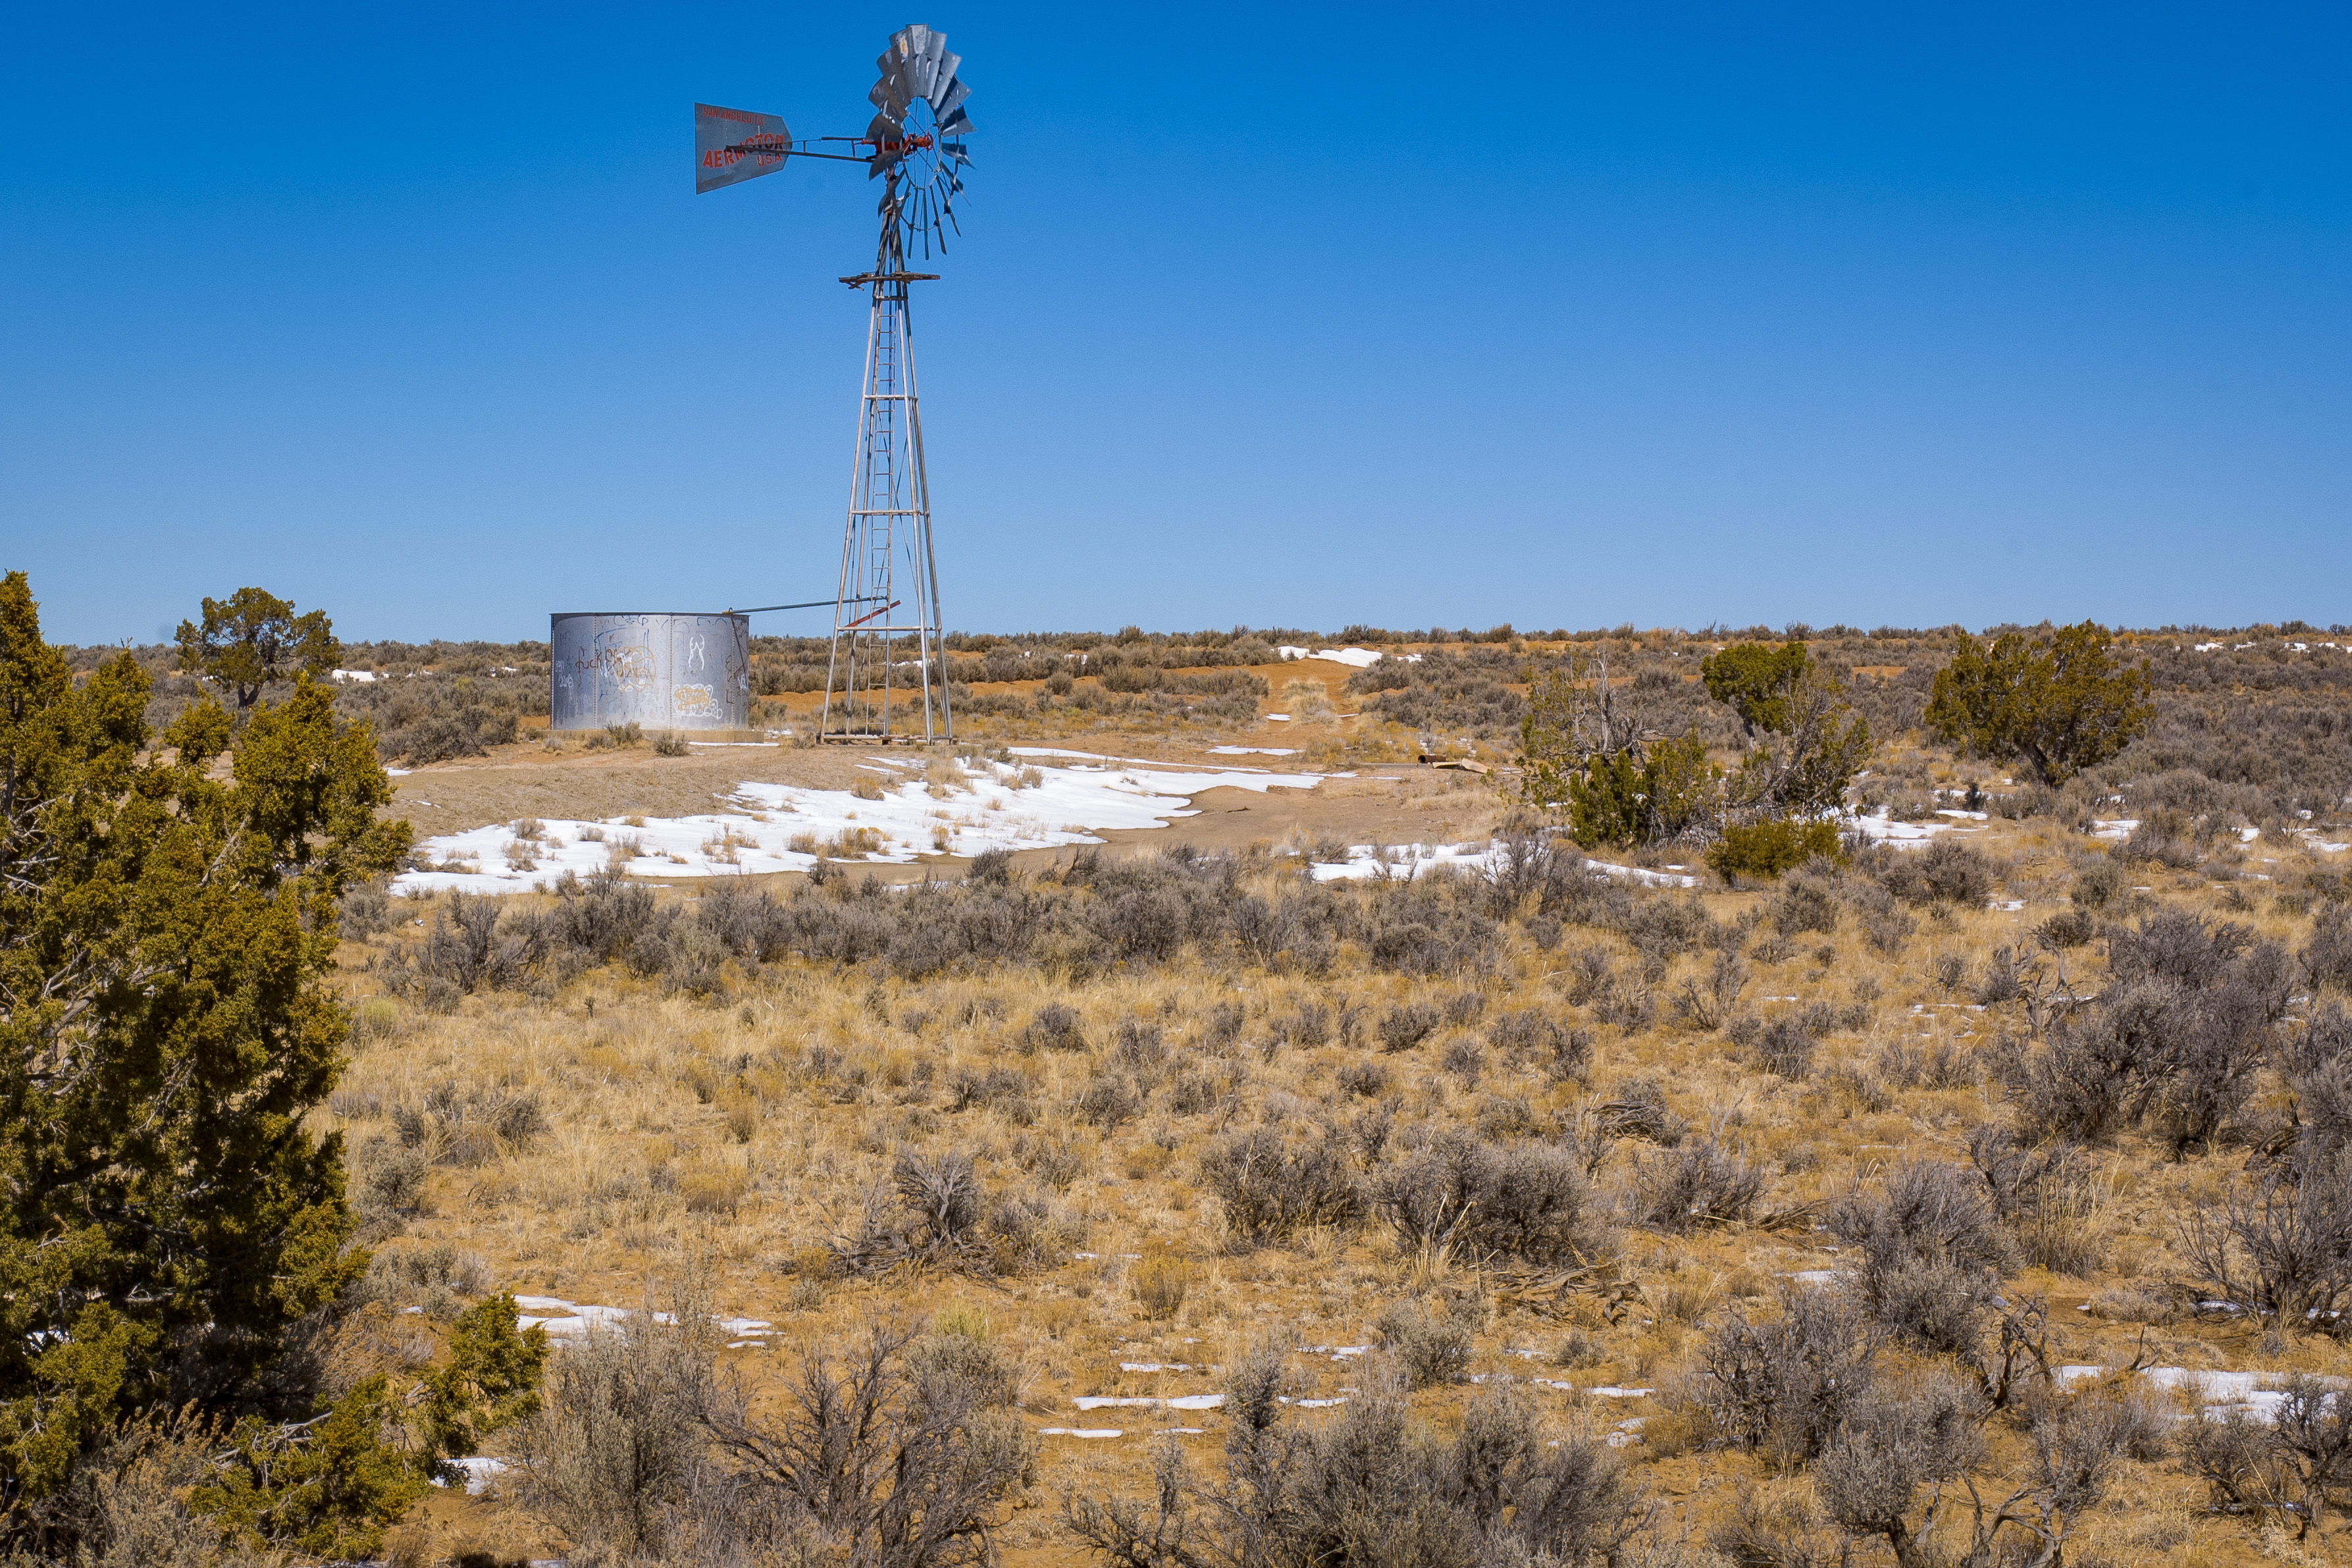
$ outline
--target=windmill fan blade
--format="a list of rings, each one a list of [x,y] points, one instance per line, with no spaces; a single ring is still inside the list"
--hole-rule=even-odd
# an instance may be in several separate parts
[[[961,106],[970,95],[971,89],[953,78],[944,78],[942,85],[930,95],[929,100],[935,115],[943,120],[949,114]]]
[[[902,118],[907,108],[916,95],[907,79],[906,61],[895,46],[877,57],[877,65],[879,79],[869,93],[869,100],[885,111]]]
[[[934,32],[926,37],[921,49],[909,62],[911,79],[917,92],[928,100],[933,96],[941,82],[952,78],[954,67],[949,61],[944,35]]]
[[[961,106],[940,117],[938,129],[939,134],[960,136],[971,133],[974,129],[964,110]]]
[[[904,83],[909,98],[929,98],[937,71],[937,62],[917,55],[904,63],[898,72],[898,79]]]
[[[930,100],[935,110],[942,108],[943,102],[957,85],[956,78],[961,63],[961,56],[947,53],[939,62],[930,90],[927,95]]]

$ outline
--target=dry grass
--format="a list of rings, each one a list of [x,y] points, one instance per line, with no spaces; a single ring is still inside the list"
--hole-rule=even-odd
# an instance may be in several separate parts
[[[1294,721],[1311,721],[1330,720],[1336,711],[1330,699],[1328,687],[1324,681],[1293,679],[1285,681],[1280,689],[1279,700]]]
[[[446,1084],[536,1095],[547,1131],[428,1167],[408,1237],[478,1255],[498,1285],[584,1301],[629,1304],[684,1251],[708,1258],[721,1310],[774,1320],[790,1338],[824,1343],[866,1320],[980,1307],[1024,1368],[1032,1426],[1073,1426],[1072,1396],[1195,1394],[1215,1385],[1192,1373],[1120,1372],[1120,1363],[1219,1363],[1276,1327],[1313,1343],[1363,1344],[1386,1307],[1405,1295],[1472,1299],[1470,1368],[1526,1373],[1531,1348],[1586,1385],[1666,1386],[1727,1311],[1768,1312],[1786,1275],[1845,1266],[1831,1237],[1801,1223],[1622,1230],[1622,1295],[1541,1289],[1468,1258],[1403,1247],[1378,1223],[1311,1226],[1285,1246],[1238,1251],[1197,1167],[1213,1142],[1234,1126],[1339,1127],[1523,1125],[1552,1139],[1640,1079],[1655,1082],[1671,1114],[1736,1149],[1769,1177],[1763,1209],[1796,1214],[1918,1156],[1966,1163],[1969,1131],[2006,1115],[1993,1060],[2022,1003],[1979,1007],[1937,980],[1936,960],[1953,954],[1974,974],[1997,947],[2027,952],[2095,847],[2040,819],[1990,824],[1979,837],[2020,907],[1925,910],[1909,942],[1884,951],[1853,918],[1786,942],[1757,924],[1734,1008],[1769,1021],[1820,1005],[1839,1016],[1803,1077],[1784,1077],[1723,1036],[1624,998],[1717,984],[1705,947],[1657,961],[1620,932],[1574,926],[1549,944],[1515,924],[1501,965],[1488,977],[1422,983],[1373,970],[1351,943],[1319,977],[1186,961],[1069,976],[1045,966],[947,974],[917,984],[788,958],[696,1001],[615,966],[591,971],[545,1002],[517,993],[478,994],[441,1017],[379,995],[366,964],[421,934],[412,927],[345,950],[347,982],[362,1014],[346,1084],[322,1119],[356,1152],[394,1136],[393,1111]],[[2244,1160],[2242,1149],[2178,1158],[2133,1132],[2097,1152],[2090,1180],[2044,1219],[2089,1252],[2030,1242],[2016,1288],[2048,1297],[2054,1360],[2125,1365],[2140,1343],[2170,1364],[2352,1373],[2336,1342],[2260,1336],[2171,1312],[2181,1215],[2211,1200]],[[934,1266],[844,1279],[824,1260],[907,1150],[969,1152],[992,1194],[1034,1199],[1066,1229],[1057,1258],[989,1280]],[[2261,1545],[2242,1526],[2194,1513],[2202,1490],[2165,1462],[2133,1464],[2088,1537],[2111,1562],[2249,1562]],[[1500,803],[1468,782],[1398,789],[1366,778],[1300,804],[1340,820],[1370,801],[1407,819],[1485,830]],[[1696,1486],[1750,1461],[1689,1448],[1669,1412],[1635,1403],[1655,1424],[1636,1468],[1703,1528],[1721,1497]],[[1142,1483],[1145,1445],[1047,1439],[1034,1495]],[[2161,871],[2137,877],[2156,904],[2234,918],[2292,945],[2310,921],[2268,900],[2231,912],[2225,885]],[[1571,1077],[1530,1053],[1480,1045],[1497,1018],[1531,1008],[1591,1034],[1591,1062]],[[1472,990],[1484,1011],[1390,1053],[1375,1033],[1385,1015]],[[1013,1513],[1005,1538],[1014,1562],[1078,1562],[1045,1507]],[[1718,927],[1761,917],[1773,894],[1711,889],[1699,900]],[[1654,1151],[1629,1140],[1596,1161],[1603,1192],[1626,1193]],[[1074,1009],[1080,1049],[1035,1049],[1027,1026],[1048,1005]],[[1088,1119],[1088,1088],[1118,1074],[1141,1095],[1139,1114]],[[530,1532],[501,1503],[445,1500],[435,1506],[519,1540]],[[1344,1364],[1298,1360],[1304,1393],[1332,1395],[1353,1376]],[[1155,1026],[1166,1060],[1121,1058],[1122,1024]],[[1339,1023],[1318,1043],[1286,1043],[1285,1022],[1316,1007]],[[2327,862],[2291,848],[2261,868],[2282,887]],[[1444,1384],[1414,1397],[1426,1420],[1454,1420],[1462,1393]],[[2070,981],[2095,989],[2102,963],[2094,946],[2064,954]],[[1269,892],[1296,873],[1260,859],[1245,884]],[[961,771],[934,761],[924,777],[934,793],[957,793]],[[1611,987],[1580,987],[1584,954],[1616,976]],[[777,1359],[752,1349],[737,1353],[756,1377]]]
[[[1143,1258],[1129,1273],[1129,1286],[1146,1318],[1157,1321],[1173,1318],[1182,1307],[1191,1281],[1192,1265],[1180,1256],[1161,1252]]]

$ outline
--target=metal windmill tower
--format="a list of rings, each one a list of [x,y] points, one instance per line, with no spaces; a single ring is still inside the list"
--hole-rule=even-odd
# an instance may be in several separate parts
[[[698,193],[776,171],[793,156],[866,163],[869,180],[882,180],[877,250],[872,269],[840,279],[869,292],[870,309],[858,435],[842,550],[826,696],[819,724],[820,740],[952,740],[952,718],[940,660],[943,634],[911,334],[909,285],[939,275],[909,270],[908,252],[944,253],[969,157],[962,139],[972,129],[963,106],[971,89],[957,78],[961,58],[948,51],[944,35],[917,24],[895,33],[877,62],[881,76],[867,96],[877,110],[863,136],[816,138],[819,142],[846,142],[859,152],[825,152],[793,138],[781,117],[697,105]]]

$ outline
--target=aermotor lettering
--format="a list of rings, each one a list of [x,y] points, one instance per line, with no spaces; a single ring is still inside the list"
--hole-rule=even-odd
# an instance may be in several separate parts
[[[782,162],[788,154],[788,148],[777,139],[760,137],[748,138],[744,144],[708,150],[701,156],[700,166],[712,169],[729,167],[750,157],[756,164],[765,165]]]

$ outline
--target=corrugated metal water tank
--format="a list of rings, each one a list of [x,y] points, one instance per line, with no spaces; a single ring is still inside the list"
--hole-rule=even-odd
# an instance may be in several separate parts
[[[558,731],[601,728],[634,721],[646,731],[744,730],[751,725],[748,616],[736,614],[575,613],[551,616],[551,728]]]

